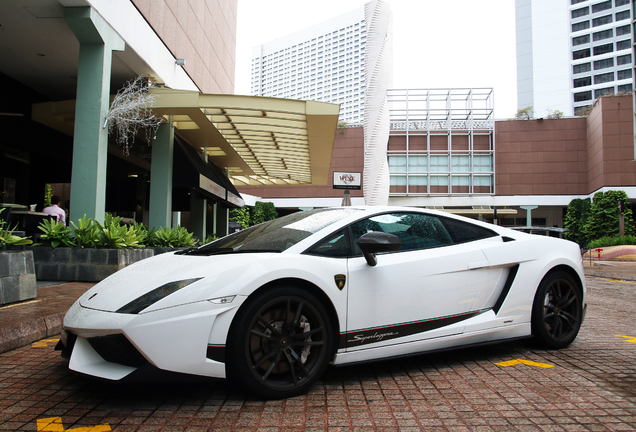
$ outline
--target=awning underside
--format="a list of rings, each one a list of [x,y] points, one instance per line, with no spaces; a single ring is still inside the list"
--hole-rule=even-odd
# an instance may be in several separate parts
[[[177,134],[194,148],[204,150],[208,156],[208,160],[229,173],[232,183],[237,186],[290,185],[327,185],[330,178],[330,165],[340,105],[321,102],[234,95],[212,95],[189,91],[156,88],[151,90],[154,97],[152,110],[156,116],[171,117]],[[33,119],[72,136],[75,113],[75,101],[41,103],[33,105]]]
[[[329,169],[339,110],[339,105],[320,102],[291,100],[248,96],[224,95],[209,95],[165,89],[157,89],[152,91],[156,96],[153,110],[157,115],[171,115],[178,132],[193,146],[204,148],[212,162],[228,169],[232,181],[236,186],[249,185],[271,185],[328,184]],[[200,112],[185,112],[180,106],[184,104],[198,107]],[[209,131],[209,126],[213,126],[216,134]]]

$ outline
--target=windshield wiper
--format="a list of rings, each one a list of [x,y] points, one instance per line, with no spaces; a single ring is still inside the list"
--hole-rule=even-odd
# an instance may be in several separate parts
[[[191,248],[181,251],[175,253],[175,255],[210,255],[217,254],[230,253],[234,251],[233,248],[206,248],[205,246],[199,248],[195,247]]]

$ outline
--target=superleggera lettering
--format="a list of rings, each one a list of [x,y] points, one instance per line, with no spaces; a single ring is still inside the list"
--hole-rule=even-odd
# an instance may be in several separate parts
[[[382,341],[385,337],[392,336],[396,336],[400,334],[398,332],[394,332],[380,333],[377,332],[372,335],[356,335],[351,339],[347,342],[358,342],[363,343],[371,339],[375,342]]]

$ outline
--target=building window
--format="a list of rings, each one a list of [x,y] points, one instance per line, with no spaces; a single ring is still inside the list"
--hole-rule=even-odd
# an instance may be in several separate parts
[[[618,86],[618,93],[628,93],[632,92],[632,84],[630,83],[631,84],[622,85]]]
[[[597,46],[593,48],[594,55],[599,55],[611,52],[613,52],[613,44],[611,43],[609,44],[608,44]]]
[[[492,186],[492,177],[490,176],[475,176],[473,180],[473,182],[474,186]]]
[[[389,170],[391,172],[406,172],[406,164],[407,160],[406,156],[389,156],[388,158]]]
[[[452,166],[452,171],[455,172],[467,172],[470,170],[469,161],[469,156],[452,156],[451,160]]]
[[[627,69],[623,70],[617,71],[617,80],[632,78],[632,70],[630,69]]]
[[[586,7],[582,8],[574,10],[571,11],[571,18],[574,19],[579,17],[584,16],[589,14],[589,7]]]
[[[448,156],[431,156],[430,159],[430,170],[431,172],[435,172],[448,171]]]
[[[431,186],[448,186],[448,176],[431,176],[430,178],[430,182]]]
[[[573,53],[573,60],[575,60],[590,57],[590,49],[588,48],[586,49],[575,51]]]
[[[594,77],[594,84],[599,84],[614,81],[614,74],[615,73],[612,72],[603,74],[595,75]]]
[[[600,97],[604,95],[613,95],[614,93],[614,89],[613,87],[609,87],[607,88],[599,89],[595,90],[594,95],[595,93],[595,99]]]
[[[586,72],[591,71],[591,63],[587,62],[589,63],[585,63],[577,65],[573,65],[573,74],[577,74]]]
[[[599,3],[592,5],[592,13],[594,13],[598,12],[612,8],[612,2],[611,0],[607,0],[607,1],[600,3]]]
[[[589,20],[588,20],[581,22],[572,24],[572,32],[574,32],[584,30],[590,28],[590,24]]]
[[[612,21],[612,15],[605,15],[607,16],[600,17],[592,20],[592,26],[594,27],[599,26],[613,22]]]
[[[590,41],[590,36],[588,35],[584,35],[582,36],[576,37],[572,39],[572,45],[575,46],[587,43],[591,42]]]
[[[625,40],[616,42],[616,47],[617,51],[623,50],[625,49],[629,49],[631,44],[631,40],[629,39],[627,40]]]
[[[409,176],[408,181],[408,185],[411,186],[426,186],[428,182],[427,180],[427,176]]]
[[[615,5],[616,7],[624,5],[629,4],[630,0],[615,0]]]
[[[574,5],[580,3],[584,1],[587,1],[585,0],[571,0],[571,5]]]
[[[630,34],[631,30],[629,25],[624,25],[626,26],[617,27],[616,30],[616,35],[619,36],[626,34]]]
[[[597,41],[610,38],[613,37],[613,29],[609,29],[607,30],[593,33],[593,41]]]
[[[614,65],[613,58],[609,58],[607,59],[596,61],[594,63],[594,69],[597,70],[615,66]]]
[[[468,186],[469,184],[469,176],[453,176],[452,179],[452,186]]]
[[[584,105],[586,106],[575,107],[574,110],[574,115],[576,116],[587,115],[592,106],[593,105]]]
[[[590,91],[585,91],[587,92],[574,93],[574,102],[578,102],[582,101],[591,100],[592,98],[592,92]]]
[[[427,156],[410,156],[408,162],[408,168],[409,172],[427,172],[428,169],[427,164]]]
[[[631,58],[631,54],[627,54],[629,55],[625,55],[619,56],[617,58],[617,65],[631,64],[632,62]]]
[[[406,176],[390,176],[390,186],[406,186]]]
[[[487,172],[492,171],[492,157],[489,155],[481,155],[477,156],[473,156],[473,172]]]
[[[616,21],[618,21],[631,18],[630,17],[630,11],[628,10],[627,10],[620,12],[616,13]]]
[[[588,77],[579,78],[574,80],[573,85],[574,88],[582,87],[591,85],[591,77],[588,76]]]

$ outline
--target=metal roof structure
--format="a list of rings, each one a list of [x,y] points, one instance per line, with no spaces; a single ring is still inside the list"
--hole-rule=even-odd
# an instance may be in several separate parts
[[[330,178],[330,165],[339,111],[339,104],[251,96],[204,94],[194,91],[154,88],[151,91],[155,99],[151,108],[156,116],[171,117],[177,135],[195,148],[206,152],[209,160],[219,167],[226,169],[235,186],[292,185],[327,185]],[[32,119],[69,135],[73,135],[75,101],[41,103],[33,105]]]

